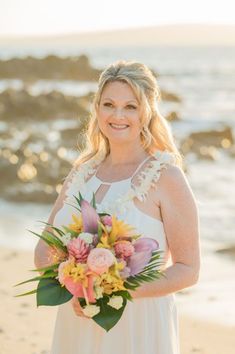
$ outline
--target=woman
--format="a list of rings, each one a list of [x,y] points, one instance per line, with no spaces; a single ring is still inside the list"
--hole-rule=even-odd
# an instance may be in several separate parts
[[[92,320],[87,319],[76,299],[59,306],[54,335],[51,354],[175,354],[179,354],[178,341],[177,315],[174,293],[196,283],[198,279],[200,258],[199,245],[198,216],[195,199],[181,168],[181,157],[174,143],[171,132],[165,120],[160,114],[156,105],[159,95],[156,79],[150,70],[143,64],[131,61],[120,61],[111,65],[101,74],[96,94],[94,98],[91,118],[87,133],[87,146],[74,165],[64,184],[48,221],[58,227],[71,222],[73,195],[80,191],[84,198],[90,201],[94,191],[99,212],[106,211],[113,213],[135,227],[139,233],[157,240],[163,253],[165,276],[158,280],[143,285],[131,294],[135,300],[128,303],[122,317],[113,329],[107,333]],[[35,251],[35,265],[41,267],[51,262],[50,249],[40,240]]]

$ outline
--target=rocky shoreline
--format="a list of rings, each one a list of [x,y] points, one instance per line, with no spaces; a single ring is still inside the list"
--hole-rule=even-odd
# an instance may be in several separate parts
[[[12,59],[5,61],[0,61],[0,80],[6,78],[20,78],[25,83],[25,87],[19,90],[8,88],[0,92],[0,171],[1,175],[0,186],[1,197],[7,200],[17,202],[25,202],[50,203],[54,201],[61,187],[64,178],[70,170],[72,161],[77,157],[79,151],[84,145],[84,134],[89,118],[90,107],[94,92],[88,92],[83,95],[68,95],[59,91],[43,92],[37,95],[33,95],[30,89],[30,82],[45,79],[57,80],[90,81],[96,82],[101,70],[92,67],[87,56],[60,58],[52,55],[41,59],[29,57],[22,59]],[[193,132],[182,138],[178,143],[181,152],[185,155],[193,153],[197,159],[204,159],[213,161],[217,159],[218,151],[223,150],[231,159],[235,157],[234,139],[231,126],[223,126],[219,129]],[[182,102],[182,98],[171,92],[167,92],[163,90],[160,97],[165,104]],[[167,120],[175,125],[182,124],[182,120],[177,112],[169,110],[166,116]]]
[[[29,56],[25,58],[12,58],[8,60],[0,60],[0,79],[13,78],[23,79],[26,82],[33,82],[39,79],[73,80],[90,81],[97,81],[100,74],[101,70],[92,67],[90,63],[89,58],[85,55],[81,55],[79,56],[62,58],[54,55],[49,55],[43,58],[36,58]]]

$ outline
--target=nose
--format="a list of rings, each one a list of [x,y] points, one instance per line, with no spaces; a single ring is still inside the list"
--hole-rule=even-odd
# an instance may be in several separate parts
[[[123,112],[122,108],[116,108],[114,112],[114,116],[115,118],[120,119],[125,118],[124,112]]]

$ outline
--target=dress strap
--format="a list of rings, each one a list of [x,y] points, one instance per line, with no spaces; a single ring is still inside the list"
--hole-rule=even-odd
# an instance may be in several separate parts
[[[66,202],[73,204],[75,199],[74,200],[74,195],[77,195],[80,190],[85,183],[87,179],[91,175],[96,171],[96,166],[100,164],[104,158],[105,154],[101,151],[98,155],[93,158],[82,164],[77,168],[76,165],[73,169],[71,178],[69,182],[68,181],[68,186],[65,194],[66,196]]]
[[[137,167],[133,173],[130,177],[131,180],[134,176],[134,174],[135,176],[144,164],[145,162],[151,158],[151,156],[147,156]]]
[[[134,191],[134,196],[138,198],[141,201],[145,201],[148,193],[151,187],[156,185],[156,184],[160,177],[162,169],[167,167],[168,165],[175,164],[175,159],[173,153],[172,153],[165,151],[158,151],[152,155],[155,159],[150,161],[149,165],[142,171],[140,173],[138,176],[139,184],[138,186],[134,185],[132,187]]]
[[[147,160],[151,158],[151,156],[147,156],[137,167],[130,177],[127,179],[132,179],[134,176],[141,168]],[[100,165],[97,166],[97,167],[94,175],[99,179],[97,176],[97,174],[100,168]],[[112,184],[112,182],[102,182],[105,184]]]

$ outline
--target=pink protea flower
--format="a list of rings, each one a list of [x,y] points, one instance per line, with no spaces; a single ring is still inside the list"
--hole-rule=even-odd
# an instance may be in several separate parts
[[[118,241],[114,246],[114,248],[116,256],[121,258],[125,260],[133,254],[135,250],[133,245],[129,241],[121,240],[123,241]]]
[[[101,274],[108,270],[109,267],[114,263],[115,259],[114,254],[113,256],[112,252],[107,249],[103,248],[95,248],[90,251],[90,252],[87,259],[87,264],[90,270],[98,274]]]
[[[87,261],[88,253],[89,255],[90,249],[89,244],[88,244],[83,240],[78,237],[79,238],[73,238],[67,245],[69,255],[75,258],[77,262],[84,263]]]
[[[112,224],[112,216],[108,215],[106,215],[102,217],[102,222],[103,222],[105,226],[110,226],[111,228]]]

